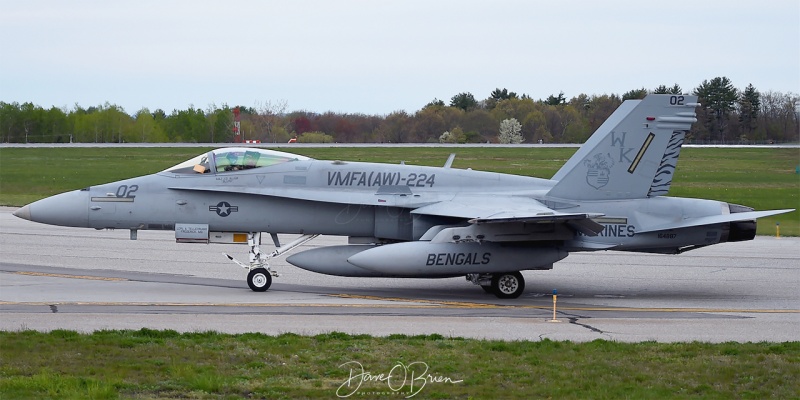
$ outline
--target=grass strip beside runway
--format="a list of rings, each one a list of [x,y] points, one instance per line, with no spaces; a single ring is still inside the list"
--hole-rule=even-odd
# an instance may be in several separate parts
[[[60,330],[44,333],[32,331],[0,332],[0,397],[11,398],[332,398],[336,396],[362,398],[490,398],[800,398],[800,343],[685,343],[663,344],[649,342],[632,344],[603,341],[584,343],[544,341],[534,342],[512,342],[446,338],[439,335],[415,336],[396,335],[383,338],[335,333],[314,336],[246,334],[232,335],[212,332],[184,333],[144,329],[136,331],[101,331],[89,334]]]

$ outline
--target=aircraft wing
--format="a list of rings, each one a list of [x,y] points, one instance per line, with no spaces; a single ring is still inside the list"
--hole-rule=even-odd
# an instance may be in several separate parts
[[[316,201],[345,204],[368,205],[374,205],[378,204],[393,205],[397,197],[390,194],[382,197],[377,193],[370,193],[360,190],[348,190],[344,189],[332,190],[328,190],[312,188],[288,188],[282,187],[272,188],[233,186],[171,186],[170,190],[216,192],[245,194],[277,197],[300,200]]]
[[[518,196],[462,195],[431,195],[415,204],[412,200],[400,203],[397,196],[390,194],[384,195],[359,191],[335,190],[337,191],[296,188],[259,188],[235,186],[228,187],[208,186],[186,187],[172,186],[173,190],[223,192],[282,197],[300,200],[319,201],[346,204],[352,204],[398,206],[413,208],[412,214],[442,216],[467,219],[473,225],[493,224],[532,223],[550,224],[563,223],[589,236],[595,236],[604,229],[602,225],[590,220],[605,214],[587,212],[577,213],[564,213],[556,211],[531,198]]]
[[[750,220],[754,220],[759,218],[795,211],[792,209],[784,209],[782,210],[752,211],[694,218],[690,218],[670,223],[663,224],[638,230],[636,233],[645,233],[657,231],[686,228],[730,222]]]
[[[556,211],[531,198],[514,196],[501,197],[493,196],[470,196],[466,197],[457,197],[452,200],[442,201],[415,209],[410,213],[421,215],[431,215],[463,218],[476,225],[489,224],[534,223],[565,223],[590,236],[594,236],[603,230],[603,226],[590,219],[604,215],[599,213],[564,213]]]

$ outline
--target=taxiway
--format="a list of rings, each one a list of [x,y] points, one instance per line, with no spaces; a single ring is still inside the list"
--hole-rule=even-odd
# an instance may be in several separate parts
[[[176,244],[172,232],[140,231],[137,241],[130,241],[128,231],[101,231],[47,226],[12,217],[13,208],[0,208],[0,329],[70,330],[129,329],[149,328],[188,331],[252,332],[313,334],[336,331],[358,334],[424,334],[510,340],[562,340],[585,341],[600,339],[623,341],[800,341],[800,238],[758,237],[755,241],[717,245],[674,256],[611,252],[572,254],[549,271],[525,271],[527,291],[517,300],[499,300],[461,278],[423,279],[346,278],[316,274],[298,269],[278,259],[271,265],[283,275],[274,279],[270,290],[263,293],[250,292],[245,281],[246,271],[225,259],[223,251],[246,259],[246,246],[230,245]],[[295,251],[345,242],[342,238],[320,237]],[[548,322],[552,319],[552,289],[558,289],[557,318],[561,323]]]

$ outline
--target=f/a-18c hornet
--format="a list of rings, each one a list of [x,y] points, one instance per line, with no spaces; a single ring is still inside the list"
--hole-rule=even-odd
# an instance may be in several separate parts
[[[440,278],[461,276],[501,298],[517,298],[524,290],[523,270],[547,270],[571,252],[607,250],[675,254],[718,243],[751,240],[756,234],[756,219],[793,210],[755,211],[749,207],[710,200],[667,197],[685,136],[696,118],[697,97],[686,95],[648,95],[644,100],[626,100],[551,179],[546,179],[451,168],[453,154],[442,167],[317,160],[283,152],[254,148],[219,148],[158,173],[63,193],[30,204],[13,213],[18,217],[46,224],[77,227],[129,229],[134,240],[138,230],[174,230],[177,242],[224,243],[245,243],[249,245],[249,264],[227,257],[248,270],[247,282],[252,291],[267,291],[275,274],[267,262],[320,235],[349,236],[349,244],[316,248],[291,255],[286,261],[298,267],[323,274],[352,277]],[[266,255],[260,250],[262,232],[270,234],[277,249]],[[281,244],[277,234],[300,234],[292,243]]]

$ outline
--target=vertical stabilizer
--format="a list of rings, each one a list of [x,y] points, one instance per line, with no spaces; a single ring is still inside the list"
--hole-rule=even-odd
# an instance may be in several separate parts
[[[551,179],[559,182],[549,191],[548,196],[566,199],[590,200],[631,199],[667,195],[686,133],[696,120],[695,108],[697,104],[697,96],[652,94],[641,100],[629,100],[624,102]]]

